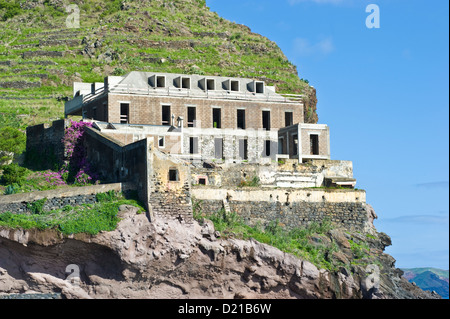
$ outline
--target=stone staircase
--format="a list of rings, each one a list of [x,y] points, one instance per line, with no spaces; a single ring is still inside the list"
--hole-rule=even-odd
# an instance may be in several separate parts
[[[296,172],[278,172],[275,176],[275,185],[278,187],[302,188],[309,187],[315,187],[321,185],[316,185],[317,176],[315,175],[308,174]]]
[[[226,213],[231,213],[231,211],[228,200],[227,199],[223,199],[223,206],[225,210]]]

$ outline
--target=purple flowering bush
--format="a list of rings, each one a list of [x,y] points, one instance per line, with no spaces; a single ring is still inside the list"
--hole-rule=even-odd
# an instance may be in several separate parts
[[[42,177],[46,181],[49,186],[61,186],[66,185],[66,183],[61,174],[61,172],[55,172],[48,170],[47,171],[41,172],[38,173],[38,177]]]
[[[65,170],[65,182],[72,182],[77,185],[82,186],[98,182],[98,177],[87,160],[86,156],[87,156],[83,141],[84,141],[85,127],[92,127],[92,123],[84,122],[77,122],[72,120],[70,124],[65,131],[65,135],[62,141],[65,148],[66,164],[63,169]]]
[[[46,190],[53,189],[57,187],[72,184],[78,186],[85,186],[91,184],[99,184],[98,176],[92,168],[87,159],[87,153],[84,144],[84,135],[86,127],[92,127],[92,123],[71,121],[70,126],[66,128],[64,138],[62,139],[65,149],[65,164],[56,171],[49,170],[33,172],[23,168],[24,172],[23,181],[20,182],[13,180],[2,181],[5,186],[10,186],[10,190],[6,191],[3,186],[0,189],[0,193],[7,193],[28,192],[38,190]]]

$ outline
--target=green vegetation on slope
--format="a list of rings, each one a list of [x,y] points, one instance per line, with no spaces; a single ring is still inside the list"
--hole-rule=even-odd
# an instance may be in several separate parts
[[[108,191],[108,193],[98,194],[96,204],[87,204],[75,207],[68,205],[62,209],[46,212],[42,210],[46,199],[29,204],[29,208],[34,214],[15,214],[8,212],[0,214],[0,226],[11,228],[34,229],[38,229],[42,230],[49,229],[55,229],[65,235],[84,233],[93,235],[97,234],[101,231],[111,231],[115,229],[120,219],[118,218],[119,206],[124,204],[138,207],[140,212],[145,210],[138,201],[130,199],[126,199],[121,195],[117,195]]]
[[[282,251],[304,259],[312,263],[319,268],[335,271],[345,268],[350,272],[354,272],[359,268],[365,268],[367,265],[374,264],[382,268],[384,267],[378,260],[377,254],[373,252],[369,246],[370,239],[377,240],[373,235],[372,238],[361,236],[361,234],[346,234],[350,239],[343,239],[349,243],[350,249],[343,253],[342,244],[342,239],[338,239],[331,233],[335,232],[344,235],[341,231],[336,230],[333,224],[327,220],[320,223],[312,223],[307,226],[288,230],[281,226],[278,221],[273,221],[265,226],[261,225],[251,226],[247,225],[239,215],[233,212],[227,213],[223,210],[210,214],[205,214],[202,210],[202,202],[193,199],[193,208],[194,218],[202,223],[204,218],[213,222],[215,230],[219,231],[221,237],[226,238],[237,238],[245,240],[252,239],[276,247]]]
[[[91,82],[100,81],[107,75],[121,75],[133,70],[164,72],[191,73],[254,78],[263,80],[270,85],[276,85],[278,92],[306,94],[307,106],[305,115],[308,122],[317,122],[315,92],[306,81],[299,78],[296,67],[288,60],[276,44],[263,36],[253,33],[248,27],[225,20],[216,13],[209,10],[204,0],[160,0],[124,1],[76,0],[70,2],[78,5],[80,10],[80,29],[66,28],[66,20],[70,13],[66,13],[64,2],[59,0],[20,0],[8,1],[0,0],[0,111],[0,127],[11,126],[23,129],[28,125],[50,122],[63,116],[64,100],[72,96],[72,82],[77,81]]]

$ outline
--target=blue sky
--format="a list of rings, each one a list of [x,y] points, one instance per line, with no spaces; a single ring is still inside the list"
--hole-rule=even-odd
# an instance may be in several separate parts
[[[317,89],[319,122],[330,125],[332,159],[353,161],[354,175],[358,182],[357,187],[367,190],[367,202],[373,206],[378,216],[375,225],[378,231],[388,233],[394,244],[385,251],[395,258],[397,267],[426,267],[449,268],[449,42],[449,1],[387,0],[207,0],[207,5],[221,16],[229,20],[249,26],[255,32],[264,35],[279,45],[289,60],[297,66],[300,77],[306,79]],[[365,12],[368,4],[377,4],[380,15],[380,28],[367,28],[366,19],[371,13]]]

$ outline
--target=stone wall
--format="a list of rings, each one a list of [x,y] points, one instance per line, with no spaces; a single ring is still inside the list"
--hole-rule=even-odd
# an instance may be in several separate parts
[[[304,226],[312,222],[321,222],[327,220],[339,226],[362,231],[366,228],[369,221],[368,210],[365,200],[365,192],[352,190],[335,190],[305,189],[299,190],[246,188],[234,190],[218,189],[203,187],[194,187],[192,193],[195,200],[200,202],[200,206],[203,213],[209,214],[219,211],[223,208],[223,200],[227,198],[231,211],[241,216],[248,225],[266,225],[272,221],[277,221],[288,229]]]
[[[41,124],[39,125],[27,127],[26,132],[27,137],[26,148],[27,156],[31,160],[41,162],[40,168],[45,169],[53,169],[55,164],[59,166],[63,164],[65,153],[64,144],[63,146],[62,139],[64,138],[65,130],[71,123],[67,120],[59,120],[53,122],[52,125]],[[39,163],[31,163],[35,165]]]
[[[129,120],[131,124],[141,124],[162,125],[162,112],[161,105],[171,105],[170,113],[175,115],[175,119],[180,116],[185,119],[184,124],[187,129],[188,122],[188,107],[196,107],[196,128],[213,128],[213,108],[221,108],[221,128],[237,129],[237,109],[245,109],[246,128],[256,130],[262,127],[262,111],[270,110],[271,124],[271,128],[276,131],[280,128],[285,126],[285,111],[293,112],[293,119],[294,123],[303,123],[303,104],[281,103],[239,100],[223,100],[215,99],[175,97],[169,96],[165,97],[132,95],[119,95],[110,93],[108,96],[108,117],[106,121],[113,123],[120,123],[120,103],[129,103],[130,107],[129,116]],[[100,103],[92,103],[85,108],[89,113],[89,108],[98,107]]]
[[[149,198],[152,214],[156,217],[160,217],[176,219],[185,224],[193,224],[193,219],[191,197],[191,179],[189,166],[181,161],[175,159],[154,149],[151,153],[151,171],[150,169],[151,179],[150,183],[151,187]]]
[[[269,163],[276,159],[278,138],[277,133],[272,131],[254,130],[208,129],[201,129],[191,128],[184,129],[183,154],[189,154],[190,150],[190,137],[197,138],[198,144],[198,151],[196,155],[205,159],[222,161],[222,159],[230,163],[243,161],[244,160],[250,163]],[[222,139],[222,156],[216,156],[216,140]],[[243,159],[244,147],[243,140],[247,140],[247,158]],[[270,150],[266,153],[266,141],[270,141]]]
[[[140,199],[145,205],[151,217],[175,218],[187,224],[193,223],[190,189],[190,175],[189,166],[182,161],[169,156],[157,150],[154,146],[153,139],[144,139],[132,144],[124,145],[109,136],[103,134],[97,130],[89,128],[86,132],[86,145],[89,161],[100,175],[100,180],[112,182],[126,182],[137,190]],[[176,180],[170,180],[170,170],[176,170]]]
[[[205,184],[216,187],[233,188],[239,187],[244,180],[248,182],[257,176],[261,186],[274,186],[283,187],[291,180],[293,181],[292,185],[298,188],[303,187],[321,187],[325,178],[337,177],[341,177],[350,179],[353,178],[353,166],[351,161],[323,160],[312,160],[307,163],[300,163],[296,160],[285,160],[281,163],[258,164],[250,163],[228,163],[210,162],[206,164],[202,163],[193,163],[191,170],[193,184],[200,184],[199,179],[205,180]]]
[[[328,126],[321,124],[310,124],[300,123],[289,127],[280,129],[279,134],[279,138],[281,143],[280,148],[282,154],[290,155],[290,158],[298,158],[301,163],[305,159],[330,159],[331,154],[330,151],[330,132]],[[318,135],[318,154],[312,154],[310,135]]]
[[[12,88],[21,89],[32,88],[41,87],[41,82],[39,81],[35,82],[25,81],[7,81],[5,82],[0,82],[0,88]],[[37,75],[32,75],[33,77]]]
[[[36,51],[27,51],[23,52],[22,57],[23,59],[27,59],[35,57],[52,57],[54,58],[59,57],[63,57],[67,54],[66,53],[65,51],[46,51],[38,50]]]
[[[125,146],[119,142],[109,137],[102,134],[95,129],[86,128],[85,146],[87,151],[87,159],[99,176],[103,182],[114,183],[121,182],[133,185],[135,190],[137,190],[139,198],[148,208],[148,191],[149,187],[148,180],[148,152],[149,148],[147,139],[142,140]]]
[[[326,220],[330,221],[334,224],[349,229],[363,230],[368,222],[366,206],[364,203],[348,203],[344,202],[340,203],[318,203],[296,202],[289,205],[278,202],[273,202],[269,204],[265,202],[255,201],[240,202],[236,201],[230,201],[229,204],[231,211],[236,213],[243,218],[246,223],[252,226],[261,225],[266,226],[272,221],[278,221],[280,225],[289,229],[305,226],[312,222],[320,223]],[[200,206],[203,212],[208,214],[216,212],[223,208],[223,201],[203,200]]]
[[[0,196],[0,213],[10,212],[13,213],[31,213],[31,212],[27,205],[40,200],[46,199],[43,208],[44,211],[50,211],[63,208],[68,205],[73,206],[77,206],[85,204],[92,204],[96,202],[96,195],[99,193],[105,193],[109,191],[121,192],[123,189],[121,183],[113,184],[97,185],[82,187],[69,187],[53,190],[28,193]]]

